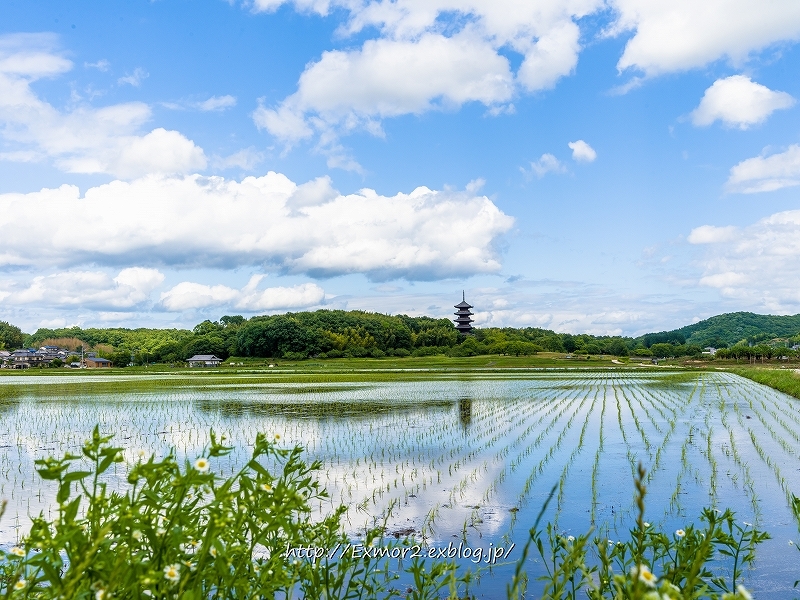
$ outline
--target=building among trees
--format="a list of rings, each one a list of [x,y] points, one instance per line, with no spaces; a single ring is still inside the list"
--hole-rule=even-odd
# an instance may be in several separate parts
[[[218,367],[223,362],[222,359],[212,354],[207,355],[205,354],[199,354],[193,356],[187,360],[190,367]]]
[[[462,334],[471,334],[473,329],[472,325],[473,319],[469,318],[474,314],[469,310],[474,307],[468,304],[465,300],[464,292],[462,290],[462,302],[454,306],[457,310],[455,314],[457,318],[453,320],[456,323],[455,328]]]

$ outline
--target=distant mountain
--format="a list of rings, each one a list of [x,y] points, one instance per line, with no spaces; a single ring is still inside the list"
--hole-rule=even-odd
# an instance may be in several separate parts
[[[794,344],[800,341],[800,315],[785,316],[761,315],[748,312],[735,312],[715,316],[694,324],[670,331],[647,334],[639,337],[636,341],[642,341],[645,346],[663,342],[695,344],[702,347],[711,346],[717,347],[733,345],[740,342],[753,343],[779,338],[793,339]]]

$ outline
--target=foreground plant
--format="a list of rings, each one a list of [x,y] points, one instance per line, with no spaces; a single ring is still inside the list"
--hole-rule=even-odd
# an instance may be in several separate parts
[[[546,574],[538,578],[544,582],[543,598],[576,600],[579,596],[599,600],[656,600],[704,598],[726,600],[749,600],[751,595],[741,583],[743,569],[755,560],[755,547],[770,537],[767,533],[737,522],[732,511],[721,512],[708,508],[704,509],[700,517],[701,526],[689,525],[670,534],[658,531],[644,520],[646,487],[644,469],[640,464],[635,482],[638,513],[636,526],[630,530],[630,539],[615,541],[600,537],[591,540],[592,531],[578,537],[561,535],[549,524],[542,530],[535,526],[523,551],[524,558],[532,545],[536,549],[545,566]],[[525,590],[519,567],[513,585],[509,587],[509,597],[520,598]],[[721,559],[731,563],[723,567],[717,563]]]
[[[231,451],[213,436],[205,456],[181,466],[172,453],[161,461],[151,457],[133,466],[128,477],[130,488],[124,493],[109,492],[100,477],[122,458],[122,449],[115,447],[95,428],[92,438],[83,447],[82,457],[73,455],[36,461],[40,477],[58,482],[56,519],[35,518],[24,543],[4,554],[0,568],[0,592],[4,597],[57,598],[239,598],[275,597],[372,598],[397,594],[391,585],[398,575],[379,568],[375,559],[342,553],[313,559],[295,557],[289,548],[334,548],[348,543],[340,524],[344,506],[317,522],[311,522],[310,503],[326,496],[312,476],[320,463],[306,464],[300,459],[301,449],[280,449],[262,434],[257,437],[250,462],[232,478],[222,480],[212,471],[213,460]],[[444,563],[431,570],[417,590],[419,597],[430,597],[453,582],[454,565]],[[363,545],[381,543],[382,528],[365,531]],[[79,462],[90,462],[91,468],[82,471],[72,467]],[[424,573],[424,564],[414,563],[411,567]],[[271,463],[277,475],[268,470],[264,463]]]
[[[7,598],[51,598],[101,600],[112,598],[316,598],[343,599],[405,597],[413,600],[464,599],[471,572],[458,574],[456,562],[413,559],[400,571],[393,571],[387,553],[337,551],[352,543],[341,527],[344,506],[317,522],[311,521],[311,504],[327,496],[313,476],[321,464],[303,462],[300,448],[282,449],[264,435],[257,436],[251,459],[234,477],[223,479],[214,474],[214,460],[230,452],[213,434],[205,455],[180,465],[173,452],[161,460],[143,458],[131,468],[125,493],[109,492],[102,478],[123,455],[95,426],[92,438],[83,446],[82,454],[36,461],[40,477],[57,482],[57,516],[52,520],[34,518],[30,532],[20,545],[0,554],[0,595]],[[727,600],[747,600],[751,596],[741,584],[743,568],[753,563],[756,546],[770,536],[747,525],[739,525],[730,511],[703,510],[699,526],[690,525],[667,535],[644,521],[645,473],[640,465],[635,483],[638,518],[626,542],[592,537],[592,531],[577,537],[561,535],[551,524],[540,530],[538,525],[557,486],[537,517],[508,588],[509,598],[523,597],[528,579],[524,569],[531,548],[537,550],[545,566],[543,599],[588,597],[594,600],[651,600],[705,598]],[[358,543],[365,548],[384,545],[384,527],[367,529]],[[718,557],[732,563],[721,571]],[[795,499],[795,508],[800,514],[800,500]]]

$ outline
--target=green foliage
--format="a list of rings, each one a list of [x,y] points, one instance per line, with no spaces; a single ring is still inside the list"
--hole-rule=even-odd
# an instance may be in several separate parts
[[[451,347],[456,345],[459,340],[459,335],[452,325],[444,326],[439,325],[434,327],[428,328],[412,334],[413,345],[416,347],[432,346],[443,347]]]
[[[689,525],[670,534],[664,533],[645,521],[645,472],[640,464],[636,484],[637,525],[629,531],[629,539],[616,541],[600,536],[592,538],[592,530],[578,537],[561,535],[550,523],[542,530],[535,526],[530,531],[530,537],[523,550],[523,561],[531,546],[535,548],[547,572],[539,578],[545,583],[542,598],[562,600],[587,597],[593,600],[670,600],[703,598],[727,600],[748,600],[752,597],[740,583],[744,568],[753,564],[756,547],[768,539],[770,535],[747,524],[738,525],[733,512],[704,509],[700,517],[701,526]],[[509,597],[520,598],[522,590],[519,567],[513,585],[509,587]],[[712,562],[725,559],[730,565],[727,572],[712,568]],[[794,503],[800,512],[800,499]]]
[[[673,344],[667,343],[656,343],[649,347],[652,356],[659,358],[664,358],[672,356],[675,356],[675,348]]]
[[[785,369],[768,369],[746,368],[732,369],[733,372],[739,375],[768,386],[800,399],[800,374],[793,370]]]
[[[753,346],[738,344],[730,348],[718,350],[714,358],[721,359],[735,359],[738,361],[744,359],[755,361],[761,360],[761,361],[784,357],[789,358],[796,358],[799,353],[784,346],[775,347],[767,344],[760,344]]]
[[[471,573],[458,574],[455,562],[412,560],[395,572],[380,553],[324,552],[315,559],[286,552],[290,548],[341,548],[350,542],[341,529],[343,507],[320,519],[311,519],[311,506],[327,496],[313,476],[320,463],[303,463],[301,448],[281,449],[275,440],[258,434],[249,463],[229,479],[219,478],[212,467],[231,450],[211,432],[211,442],[199,458],[180,464],[172,452],[162,459],[142,456],[129,472],[125,493],[109,492],[103,476],[122,460],[122,450],[96,428],[80,454],[36,460],[38,475],[57,484],[57,513],[50,521],[43,514],[33,519],[31,530],[19,546],[0,552],[0,594],[8,598],[223,598],[290,597],[346,599],[405,597],[422,600],[463,598]],[[754,563],[756,547],[770,537],[764,532],[737,521],[733,512],[703,509],[699,523],[666,534],[645,521],[645,471],[640,465],[635,483],[637,518],[627,540],[610,540],[591,531],[575,537],[563,535],[551,523],[540,529],[539,523],[556,487],[537,518],[507,589],[509,598],[523,598],[528,575],[522,570],[532,549],[540,556],[544,599],[640,600],[675,599],[747,600],[751,597],[742,584],[743,571]],[[365,530],[360,544],[389,549],[403,542],[383,542],[383,527]],[[404,595],[395,586],[400,578],[410,584]],[[793,497],[793,508],[800,523],[800,499]]]
[[[262,357],[287,357],[287,352],[293,355],[315,356],[323,354],[327,357],[377,357],[384,356],[396,350],[412,351],[415,347],[434,346],[450,347],[456,343],[458,335],[451,322],[446,319],[433,319],[426,317],[391,316],[359,311],[341,311],[319,310],[313,312],[297,313],[253,318],[238,325],[236,340],[236,353],[241,356]]]
[[[131,358],[131,353],[122,349],[111,354],[108,358],[112,363],[114,367],[126,367],[130,364]]]
[[[746,312],[737,312],[718,315],[691,325],[671,331],[641,336],[637,341],[642,341],[647,348],[656,343],[666,342],[682,344],[687,342],[702,347],[711,346],[717,348],[725,348],[743,340],[747,345],[779,338],[795,338],[800,332],[800,315],[787,316],[769,315],[762,315]]]
[[[301,459],[301,448],[281,449],[263,434],[257,436],[249,464],[232,477],[224,480],[213,473],[214,462],[231,451],[213,436],[204,456],[180,466],[173,453],[160,460],[142,457],[128,475],[129,489],[123,494],[108,491],[102,477],[116,463],[122,461],[122,448],[116,447],[95,427],[92,438],[83,446],[82,454],[35,461],[41,478],[57,482],[58,514],[50,521],[42,515],[34,519],[31,530],[20,546],[0,553],[0,593],[9,598],[180,598],[187,599],[222,598],[289,597],[358,599],[397,596],[391,585],[399,575],[378,567],[379,558],[346,553],[298,559],[286,551],[290,548],[337,548],[349,543],[340,526],[343,507],[319,521],[310,520],[311,503],[327,497],[312,475],[320,463],[306,464]],[[431,566],[415,558],[406,570],[415,582],[415,598],[434,598],[446,586],[457,587],[454,564],[442,561]],[[363,545],[381,544],[382,529],[366,530],[362,539]]]
[[[23,345],[24,337],[21,329],[4,321],[0,321],[0,349],[9,349],[11,350],[19,348]]]
[[[485,355],[528,355],[538,352],[573,353],[587,355],[680,357],[701,355],[703,347],[729,348],[717,356],[739,359],[754,353],[743,348],[758,348],[758,357],[795,356],[790,346],[800,341],[800,316],[775,316],[735,313],[720,315],[677,330],[646,334],[635,339],[618,336],[596,336],[585,334],[561,334],[541,328],[476,328],[470,337],[478,343],[462,348],[465,337],[460,336],[448,318],[396,316],[360,311],[319,310],[246,319],[242,315],[224,316],[218,321],[203,321],[191,330],[65,328],[40,330],[25,337],[19,329],[7,323],[0,323],[0,344],[9,349],[40,345],[45,339],[74,338],[84,341],[88,350],[102,343],[135,355],[135,364],[181,362],[195,354],[214,354],[223,359],[233,356],[265,358],[308,358],[403,356],[405,351],[418,357],[444,353],[454,357]],[[431,347],[437,350],[418,350]]]
[[[425,346],[416,349],[412,352],[412,356],[417,357],[422,357],[439,355],[444,354],[445,348],[434,346]]]

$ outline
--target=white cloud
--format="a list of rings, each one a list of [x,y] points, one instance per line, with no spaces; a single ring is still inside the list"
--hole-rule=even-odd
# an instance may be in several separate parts
[[[320,150],[341,155],[334,139],[358,129],[382,136],[381,121],[390,117],[458,107],[472,101],[486,105],[489,116],[510,112],[515,95],[549,89],[574,71],[581,49],[579,19],[611,7],[615,18],[606,35],[634,32],[619,60],[618,69],[636,68],[648,76],[700,67],[724,57],[740,63],[751,53],[780,41],[800,39],[800,5],[794,0],[773,0],[762,3],[745,0],[613,0],[542,0],[534,3],[515,0],[390,0],[256,0],[252,5],[254,12],[272,12],[282,5],[292,5],[299,11],[326,15],[339,8],[350,16],[338,32],[343,35],[377,35],[356,49],[324,52],[318,61],[309,63],[298,81],[297,91],[272,107],[261,104],[253,114],[254,122],[287,145],[318,136]],[[642,78],[636,77],[616,90],[621,93],[642,84]],[[510,51],[522,59],[515,72],[505,55]]]
[[[627,42],[624,52],[617,65],[620,70],[635,68],[650,76],[700,67],[726,57],[736,63],[746,60],[749,54],[781,41],[800,39],[800,4],[794,0],[773,0],[758,2],[750,0],[705,0],[701,2],[694,0],[610,0],[609,4],[617,12],[617,20],[609,33],[613,34],[634,31],[633,37]]]
[[[131,178],[150,173],[184,173],[205,168],[207,161],[202,149],[179,133],[158,128],[144,135],[140,134],[141,127],[152,117],[150,107],[140,102],[130,102],[97,108],[82,103],[65,113],[37,97],[30,84],[39,78],[60,75],[72,68],[72,63],[55,53],[49,45],[53,41],[49,37],[2,36],[0,42],[0,136],[13,148],[2,154],[2,159],[28,162],[50,157],[61,170],[78,173],[107,173],[121,177]]]
[[[331,143],[327,139],[359,129],[381,136],[381,119],[457,107],[473,101],[486,105],[493,116],[511,111],[510,101],[516,93],[549,89],[575,68],[580,50],[580,30],[575,20],[602,7],[601,0],[579,0],[532,2],[473,0],[462,1],[450,0],[407,0],[366,2],[297,0],[291,3],[299,10],[326,14],[333,6],[348,11],[351,19],[340,31],[346,35],[378,30],[378,39],[367,39],[358,50],[324,52],[318,62],[310,63],[299,79],[297,91],[275,107],[259,106],[252,116],[257,125],[288,144],[319,134],[323,150]],[[288,1],[263,0],[254,4],[256,10],[271,11]],[[516,74],[501,50],[514,52],[523,58]]]
[[[739,229],[733,226],[719,227],[708,225],[703,225],[692,230],[687,238],[690,244],[711,244],[730,241],[736,236]]]
[[[326,178],[299,187],[281,174],[270,173],[262,177],[248,177],[239,182],[218,177],[185,176],[181,177],[150,176],[129,182],[117,181],[89,189],[82,199],[77,187],[67,185],[34,193],[0,195],[0,265],[69,265],[92,261],[102,264],[159,264],[217,266],[268,264],[292,272],[323,276],[362,272],[374,279],[396,278],[433,279],[499,271],[500,265],[494,247],[499,237],[510,229],[514,220],[500,211],[487,197],[452,191],[434,191],[421,187],[409,193],[386,197],[368,189],[345,196],[334,192]]]
[[[265,155],[261,152],[252,147],[237,151],[230,155],[222,157],[215,156],[210,160],[212,168],[221,169],[238,168],[247,171],[251,171],[264,161]]]
[[[0,35],[0,74],[15,77],[21,76],[34,80],[46,77],[52,77],[69,71],[72,67],[72,62],[64,58],[56,52],[57,42],[57,35],[48,33],[34,34],[17,33]]]
[[[546,153],[541,156],[539,160],[531,163],[531,168],[533,172],[538,178],[542,178],[548,173],[558,173],[556,174],[566,173],[567,169],[553,154]]]
[[[62,318],[55,318],[53,319],[44,319],[39,322],[38,328],[49,328],[54,329],[58,328],[67,327],[67,323],[66,319]]]
[[[752,193],[772,191],[787,187],[800,185],[800,145],[793,144],[786,151],[766,156],[754,157],[743,161],[731,168],[726,188],[729,192]]]
[[[463,35],[450,38],[430,32],[418,40],[368,40],[360,50],[324,52],[319,62],[309,65],[301,76],[297,92],[285,100],[277,109],[259,108],[254,115],[255,122],[277,137],[293,142],[311,135],[313,125],[324,129],[336,126],[348,130],[363,128],[376,133],[381,132],[376,119],[407,114],[418,114],[434,108],[457,106],[470,101],[478,101],[488,105],[509,100],[513,91],[513,80],[507,59],[497,54],[491,46],[479,38]],[[315,114],[323,123],[306,118],[308,114]]]
[[[327,14],[331,4],[330,0],[294,0],[293,2],[298,10],[305,12],[315,12],[321,15]],[[278,9],[281,5],[290,3],[293,0],[253,0],[252,5],[253,12],[273,12]]]
[[[237,310],[248,312],[258,312],[285,309],[307,308],[322,303],[325,297],[324,289],[313,283],[306,283],[288,287],[273,287],[260,290],[256,288],[264,275],[254,275],[245,287],[239,290],[222,285],[212,286],[189,282],[179,283],[171,289],[161,294],[161,303],[168,311],[177,311],[227,305]]]
[[[236,308],[248,311],[267,311],[281,309],[288,309],[305,308],[322,303],[325,298],[324,289],[313,283],[305,283],[290,287],[275,287],[259,290],[246,291],[236,304]]]
[[[101,59],[94,63],[85,62],[84,65],[85,68],[93,68],[98,70],[104,72],[108,71],[110,67],[110,62],[106,59]]]
[[[230,95],[225,95],[223,96],[213,96],[202,102],[197,103],[198,108],[203,111],[221,111],[235,106],[237,101],[236,98]]]
[[[705,248],[700,264],[704,272],[698,281],[702,285],[718,289],[723,296],[738,299],[740,306],[773,312],[800,312],[800,288],[796,285],[800,277],[800,209],[773,214],[745,228],[703,226],[711,235],[706,235]],[[726,232],[722,235],[714,235],[713,232]]]
[[[267,108],[260,100],[258,108],[252,114],[253,121],[259,129],[265,129],[274,136],[286,142],[287,144],[313,136],[313,131],[304,118],[302,111],[287,105],[286,101],[275,110]]]
[[[125,76],[119,78],[117,81],[118,85],[126,84],[130,85],[134,87],[139,87],[142,81],[150,76],[144,69],[140,68],[136,68],[132,74],[127,74],[127,72]]]
[[[176,311],[209,307],[227,304],[236,298],[239,294],[238,290],[222,285],[207,285],[189,282],[182,282],[167,291],[162,293],[160,297],[161,302],[167,310]]]
[[[105,271],[70,270],[42,276],[36,276],[29,282],[15,285],[6,290],[5,302],[10,305],[37,304],[48,306],[105,308],[120,309],[131,308],[148,301],[153,290],[163,282],[165,276],[156,269],[134,267],[121,270],[116,277],[112,277]]]
[[[728,126],[746,129],[752,125],[762,123],[773,111],[792,107],[796,101],[789,93],[775,91],[752,81],[748,76],[736,75],[715,81],[705,92],[700,104],[691,114],[693,124],[697,126],[707,126],[719,119]]]
[[[745,275],[729,271],[727,272],[704,276],[700,280],[700,284],[725,290],[730,293],[734,286],[747,282],[747,278]]]
[[[597,157],[596,151],[587,143],[583,140],[576,140],[578,141],[568,143],[568,147],[572,150],[572,158],[579,162],[593,162]]]

